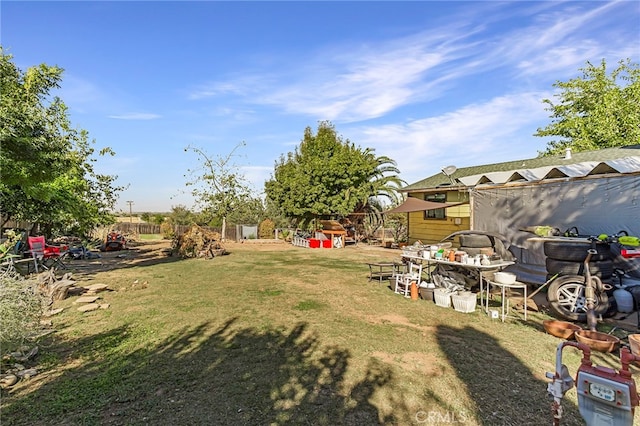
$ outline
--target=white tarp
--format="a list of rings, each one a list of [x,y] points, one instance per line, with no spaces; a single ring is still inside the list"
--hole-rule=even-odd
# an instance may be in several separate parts
[[[596,174],[609,173],[632,173],[640,170],[640,156],[631,156],[618,159],[600,162],[596,161],[583,162],[565,165],[549,166],[545,166],[537,168],[526,168],[509,171],[492,172],[474,175],[458,178],[458,180],[467,186],[474,186],[488,183],[497,184],[502,184],[513,181],[521,181],[523,180],[532,182],[549,178],[553,178],[568,177],[572,178],[583,177]]]

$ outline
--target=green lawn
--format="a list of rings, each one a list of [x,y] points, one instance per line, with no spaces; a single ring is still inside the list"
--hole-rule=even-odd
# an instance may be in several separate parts
[[[231,254],[209,260],[167,258],[137,266],[92,275],[90,283],[106,283],[115,291],[100,294],[110,308],[81,314],[71,297],[55,305],[67,308],[54,319],[56,339],[42,346],[37,360],[42,373],[2,393],[1,425],[104,424],[193,425],[373,425],[449,424],[454,422],[472,425],[539,425],[552,423],[544,373],[554,369],[555,349],[560,340],[541,331],[542,314],[532,315],[527,323],[512,319],[503,324],[479,312],[464,314],[423,301],[405,299],[376,282],[368,282],[366,262],[398,258],[400,251],[349,247],[345,249],[306,249],[283,245],[230,245]],[[563,425],[583,424],[577,411],[575,389],[565,398]],[[581,357],[571,348],[565,350],[564,362],[574,374]],[[615,367],[618,363],[612,355],[596,354],[598,362]]]

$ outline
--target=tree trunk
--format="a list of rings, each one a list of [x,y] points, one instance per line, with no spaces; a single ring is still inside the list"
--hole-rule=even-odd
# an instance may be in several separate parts
[[[226,241],[226,216],[223,216],[222,218],[221,237],[221,241]]]

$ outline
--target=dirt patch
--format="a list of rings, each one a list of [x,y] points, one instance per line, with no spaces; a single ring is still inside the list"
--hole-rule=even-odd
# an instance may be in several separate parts
[[[88,275],[111,270],[122,268],[168,262],[173,260],[168,254],[171,247],[171,241],[167,240],[159,240],[157,241],[135,242],[130,242],[125,250],[104,252],[97,252],[100,257],[96,259],[83,259],[66,262],[68,267],[73,273],[74,277],[77,276]]]

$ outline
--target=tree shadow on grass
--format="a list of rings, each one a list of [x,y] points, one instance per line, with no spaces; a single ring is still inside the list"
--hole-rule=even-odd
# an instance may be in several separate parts
[[[258,425],[279,424],[350,425],[393,424],[395,419],[384,417],[369,401],[376,390],[394,381],[390,371],[384,364],[371,363],[363,379],[352,387],[345,397],[345,373],[351,356],[347,350],[332,346],[322,346],[318,338],[307,331],[307,325],[301,322],[289,330],[260,330],[235,328],[233,319],[217,328],[209,322],[183,330],[152,348],[126,350],[135,344],[136,326],[123,327],[73,342],[63,342],[49,350],[58,353],[67,367],[59,377],[44,381],[43,386],[15,391],[3,400],[2,425],[86,424],[219,425]]]
[[[74,260],[67,263],[67,269],[59,269],[57,274],[62,274],[66,272],[72,272],[73,276],[81,277],[85,279],[95,278],[99,273],[136,267],[143,267],[177,262],[184,260],[178,256],[171,256],[155,251],[140,249],[133,249],[124,251],[101,253],[102,258],[90,260]]]
[[[437,331],[437,339],[449,362],[456,371],[459,379],[465,383],[467,392],[476,405],[476,414],[482,425],[539,425],[552,423],[551,402],[547,393],[547,382],[534,377],[531,371],[512,354],[500,346],[499,342],[489,335],[471,327],[459,329],[440,325]],[[562,425],[585,425],[576,406],[565,398],[562,403],[564,410]],[[548,356],[551,363],[555,363],[555,353],[542,353],[538,356]],[[532,346],[531,351],[537,351]]]

